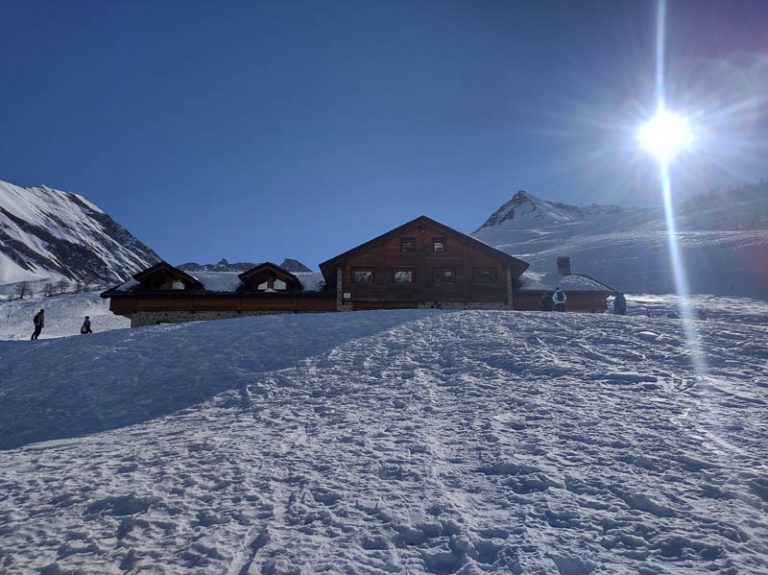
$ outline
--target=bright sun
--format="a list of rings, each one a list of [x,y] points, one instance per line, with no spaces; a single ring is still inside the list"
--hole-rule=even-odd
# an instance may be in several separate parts
[[[666,110],[660,110],[646,123],[639,128],[638,138],[642,147],[648,152],[662,161],[669,161],[677,154],[691,145],[694,139],[694,133],[687,119]]]

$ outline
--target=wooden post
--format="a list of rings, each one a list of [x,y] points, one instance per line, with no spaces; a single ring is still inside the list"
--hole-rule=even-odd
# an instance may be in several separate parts
[[[338,311],[342,311],[343,307],[343,271],[342,267],[337,267],[337,278],[336,309]]]
[[[507,309],[514,309],[514,301],[512,277],[512,272],[511,267],[506,267],[505,272],[506,277],[507,297]]]

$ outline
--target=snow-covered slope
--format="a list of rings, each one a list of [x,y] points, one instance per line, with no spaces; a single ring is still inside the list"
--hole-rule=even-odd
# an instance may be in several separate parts
[[[0,300],[0,340],[28,340],[33,332],[33,317],[41,309],[45,309],[45,325],[39,339],[59,338],[78,334],[85,316],[90,316],[93,332],[101,332],[116,329],[124,329],[130,327],[130,320],[109,311],[109,301],[101,298],[98,291],[79,294],[68,294],[51,297],[30,297],[22,299]]]
[[[767,327],[713,319],[697,326],[709,371],[695,375],[679,321],[635,316],[422,310],[258,317],[117,331],[38,342],[0,342],[0,440],[6,449],[0,469],[0,571],[10,573],[316,574],[377,573],[445,574],[496,573],[581,575],[738,573],[744,575],[768,572]],[[752,303],[734,307],[732,313],[752,306],[750,318],[766,314],[766,304]]]
[[[557,256],[571,256],[573,272],[589,274],[620,290],[635,293],[673,293],[675,289],[669,258],[668,239],[664,215],[660,210],[606,206],[590,206],[583,208],[544,201],[526,192],[519,192],[493,215],[472,235],[530,263],[532,272],[546,273],[554,270]],[[688,202],[679,208],[678,235],[692,293],[758,297],[768,300],[768,183],[707,195]]]
[[[81,196],[45,187],[23,188],[0,180],[0,284],[40,280],[50,281],[65,280],[88,282],[111,282],[124,279],[158,261],[158,256],[96,206]]]

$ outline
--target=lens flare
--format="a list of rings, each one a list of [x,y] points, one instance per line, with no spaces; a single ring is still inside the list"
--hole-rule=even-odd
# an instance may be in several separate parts
[[[666,0],[657,0],[656,74],[656,114],[638,131],[638,138],[643,148],[655,157],[658,162],[661,187],[665,211],[669,251],[675,287],[678,297],[679,312],[689,352],[695,383],[707,376],[707,367],[693,313],[685,264],[680,246],[673,201],[670,165],[676,155],[690,146],[694,139],[694,133],[686,119],[667,110],[665,102],[665,79],[664,75],[666,12]]]
[[[638,136],[641,147],[660,160],[669,161],[682,151],[690,147],[694,140],[694,133],[688,120],[667,110],[661,109],[653,117],[639,129]]]

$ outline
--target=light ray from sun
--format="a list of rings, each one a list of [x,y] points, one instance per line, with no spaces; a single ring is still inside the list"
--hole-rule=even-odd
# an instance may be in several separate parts
[[[688,145],[694,139],[688,123],[667,110],[664,88],[665,32],[666,24],[666,0],[658,0],[657,7],[656,62],[656,116],[641,130],[640,137],[646,149],[656,156],[658,162],[665,214],[669,251],[674,283],[678,298],[678,309],[687,342],[696,379],[699,380],[706,375],[706,365],[702,351],[698,332],[690,302],[690,295],[685,263],[681,252],[672,193],[670,162],[676,153]]]

